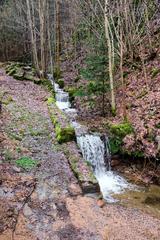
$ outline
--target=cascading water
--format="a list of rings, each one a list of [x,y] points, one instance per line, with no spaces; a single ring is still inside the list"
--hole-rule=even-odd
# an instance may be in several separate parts
[[[100,187],[102,193],[104,198],[109,202],[113,202],[117,201],[111,195],[116,194],[120,193],[126,189],[131,187],[124,178],[111,171],[111,167],[110,164],[111,158],[109,146],[109,142],[107,137],[95,135],[90,135],[88,134],[83,136],[77,137],[77,142],[82,152],[82,154],[85,160],[91,163],[95,175],[99,183]]]
[[[95,176],[99,183],[100,188],[104,198],[109,202],[113,202],[117,201],[111,196],[114,194],[118,194],[122,192],[126,189],[131,189],[132,187],[125,179],[112,171],[111,170],[110,161],[111,163],[111,157],[108,138],[106,136],[97,134],[88,134],[86,128],[78,123],[75,119],[77,114],[76,110],[71,108],[71,105],[69,101],[69,95],[59,87],[59,85],[54,82],[53,78],[50,74],[48,77],[52,84],[54,88],[56,95],[56,102],[57,106],[67,114],[70,119],[71,123],[75,130],[77,138],[77,143],[82,153],[84,159],[89,162],[92,166]]]
[[[69,100],[69,94],[63,91],[64,90],[60,90],[56,92],[56,105],[62,110],[69,109],[71,106]]]

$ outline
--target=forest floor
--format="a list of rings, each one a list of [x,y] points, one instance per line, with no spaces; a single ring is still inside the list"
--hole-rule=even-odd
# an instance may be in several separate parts
[[[3,70],[0,70],[0,91],[3,96],[3,103],[0,121],[1,128],[0,133],[0,240],[88,240],[153,240],[160,239],[160,220],[137,209],[132,207],[125,207],[118,204],[106,204],[102,207],[103,204],[99,204],[96,198],[87,197],[83,195],[76,179],[70,167],[69,162],[63,153],[63,148],[56,148],[55,142],[54,129],[49,116],[46,100],[51,95],[43,87],[36,85],[31,82],[19,81],[15,80],[11,77],[6,76]],[[21,159],[27,157],[38,163],[32,168],[25,170],[15,164],[17,159]]]

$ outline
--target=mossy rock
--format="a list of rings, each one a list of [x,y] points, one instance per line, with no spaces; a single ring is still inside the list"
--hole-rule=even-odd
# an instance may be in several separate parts
[[[111,133],[115,134],[117,136],[124,138],[125,136],[134,132],[133,126],[130,124],[132,123],[126,122],[125,123],[115,124],[110,125],[110,129]]]
[[[67,142],[75,140],[75,132],[74,128],[70,126],[63,128],[58,124],[57,124],[55,129],[56,133],[56,138],[58,142],[59,143],[61,144]]]
[[[64,84],[65,86],[64,81],[63,79],[59,79],[56,81],[57,83],[60,87],[60,88],[64,88]]]
[[[65,116],[63,112],[62,112],[56,107],[54,98],[53,97],[49,97],[47,102],[51,120],[55,128],[57,142],[61,144],[64,143],[75,140],[75,132],[74,128],[70,125],[69,121],[66,116]]]
[[[32,81],[34,82],[35,78],[34,74],[31,72],[27,72],[26,74],[25,72],[24,78],[25,80]]]
[[[123,140],[125,136],[130,134],[134,133],[134,130],[132,124],[128,122],[123,122],[125,123],[113,124],[109,124],[108,127],[107,127],[110,133],[110,144],[111,152],[112,154],[123,153]]]
[[[42,82],[43,81],[39,78],[35,76],[33,72],[27,72],[24,74],[24,78],[25,80],[34,82],[36,84],[41,84]]]
[[[23,69],[20,67],[21,68],[16,68],[16,71],[13,75],[14,78],[18,80],[23,80],[24,76],[24,72],[25,73]]]
[[[6,71],[6,72],[9,76],[13,76],[16,72],[16,67],[12,68],[7,70],[9,71]]]

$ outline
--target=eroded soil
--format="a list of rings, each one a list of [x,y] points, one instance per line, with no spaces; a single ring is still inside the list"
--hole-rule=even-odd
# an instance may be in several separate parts
[[[139,240],[153,240],[160,239],[160,220],[148,215],[137,209],[123,207],[119,205],[106,205],[101,208],[97,203],[97,199],[83,196],[77,180],[71,170],[68,159],[63,153],[63,147],[56,149],[54,131],[49,115],[46,100],[49,95],[48,91],[40,86],[35,85],[31,82],[17,81],[10,77],[6,76],[2,69],[0,71],[0,91],[2,95],[3,106],[0,121],[1,126],[0,137],[0,240],[77,240],[105,240],[109,239],[122,240],[126,239]],[[25,170],[16,166],[16,159],[27,156],[37,161],[37,166],[30,170]]]

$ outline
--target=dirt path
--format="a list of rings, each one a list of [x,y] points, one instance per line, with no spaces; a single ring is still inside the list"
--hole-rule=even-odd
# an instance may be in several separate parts
[[[49,95],[47,91],[40,86],[35,85],[31,82],[17,81],[10,77],[6,76],[4,72],[0,69],[0,91],[3,96],[3,108],[0,122],[1,126],[0,139],[0,192],[0,240],[65,240],[113,240],[111,239],[120,240],[153,240],[160,239],[160,221],[136,209],[131,209],[125,208],[119,205],[106,205],[102,208],[98,207],[95,199],[82,196],[77,181],[72,172],[66,158],[63,153],[57,150],[54,144],[54,133],[52,124],[49,117],[46,100]],[[23,170],[15,165],[15,161],[26,156],[38,162],[37,166],[27,171]]]

